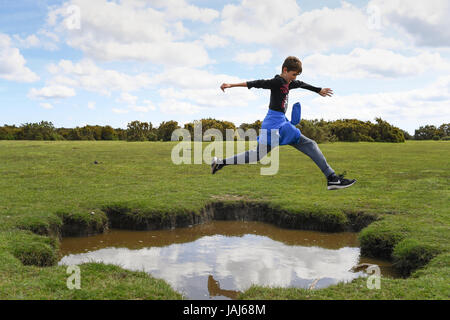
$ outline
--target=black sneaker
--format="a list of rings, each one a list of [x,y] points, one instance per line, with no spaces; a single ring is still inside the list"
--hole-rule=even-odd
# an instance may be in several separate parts
[[[223,165],[218,163],[219,162],[217,157],[214,157],[211,164],[211,173],[214,174],[223,167]]]
[[[329,190],[341,189],[349,187],[356,183],[356,179],[345,179],[344,176],[346,173],[344,172],[343,174],[339,175],[333,174],[328,177],[327,188]]]

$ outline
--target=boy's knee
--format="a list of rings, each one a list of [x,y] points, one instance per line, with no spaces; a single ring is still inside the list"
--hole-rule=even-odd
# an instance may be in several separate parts
[[[309,143],[309,148],[315,150],[320,150],[318,145],[316,141],[312,140],[311,140],[307,143]]]
[[[309,144],[313,146],[317,146],[317,145],[316,141],[312,140],[314,139],[306,138],[303,143],[305,144]]]

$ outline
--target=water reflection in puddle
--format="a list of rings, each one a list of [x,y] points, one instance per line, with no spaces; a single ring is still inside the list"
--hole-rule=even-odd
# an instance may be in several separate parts
[[[215,221],[207,224],[171,230],[145,231],[134,231],[112,230],[105,234],[90,237],[64,238],[61,243],[61,256],[60,265],[71,265],[89,262],[99,262],[118,265],[128,270],[149,272],[153,277],[165,279],[175,289],[190,299],[234,299],[240,291],[244,291],[254,284],[266,286],[308,288],[314,281],[316,290],[339,282],[348,281],[367,275],[363,272],[351,272],[351,268],[361,263],[379,264],[383,276],[396,276],[388,262],[360,257],[359,245],[356,233],[324,233],[309,231],[282,229],[270,224],[258,222],[226,221]]]

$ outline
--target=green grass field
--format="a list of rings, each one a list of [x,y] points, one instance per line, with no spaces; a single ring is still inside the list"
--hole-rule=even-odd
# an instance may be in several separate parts
[[[0,141],[0,299],[181,299],[182,295],[176,292],[165,282],[143,273],[126,271],[118,267],[96,264],[81,265],[82,290],[69,290],[66,285],[66,268],[57,266],[58,256],[58,235],[71,220],[90,230],[101,231],[107,221],[106,214],[99,210],[107,206],[120,204],[152,214],[174,215],[201,210],[208,203],[222,199],[245,201],[262,201],[297,214],[320,214],[329,210],[344,216],[349,212],[360,212],[373,214],[380,218],[360,232],[361,247],[368,255],[389,257],[408,278],[402,279],[382,278],[380,290],[368,290],[364,279],[319,290],[252,287],[240,296],[244,299],[449,299],[450,265],[450,191],[450,143],[441,141],[410,141],[398,144],[382,143],[336,143],[319,145],[330,165],[338,172],[347,171],[348,177],[358,179],[357,184],[349,189],[334,191],[326,191],[326,182],[321,172],[310,159],[290,146],[280,147],[280,166],[278,174],[270,176],[260,175],[261,164],[229,166],[211,176],[209,165],[174,165],[171,160],[171,151],[176,142],[154,142],[88,141],[72,142],[34,141]]]

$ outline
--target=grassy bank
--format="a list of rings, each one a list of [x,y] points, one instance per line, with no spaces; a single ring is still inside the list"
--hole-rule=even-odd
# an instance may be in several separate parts
[[[369,290],[362,279],[320,290],[309,291],[297,289],[252,287],[241,296],[247,299],[301,299],[306,298],[322,299],[400,299],[405,298],[448,299],[449,263],[449,213],[450,143],[441,141],[409,142],[402,144],[374,143],[344,143],[324,144],[320,146],[331,166],[338,172],[345,170],[358,181],[354,187],[338,191],[327,191],[324,177],[311,160],[288,145],[280,149],[280,167],[277,175],[269,176],[260,175],[261,164],[226,167],[215,175],[210,174],[209,165],[174,165],[171,160],[171,151],[175,143],[151,142],[137,143],[98,141],[62,142],[0,141],[0,299],[95,299],[112,298],[135,299],[177,299],[182,297],[164,282],[142,273],[126,271],[117,267],[89,264],[82,266],[82,290],[67,290],[65,268],[56,266],[59,236],[101,232],[109,225],[108,208],[125,208],[116,214],[130,216],[132,221],[175,220],[183,221],[183,217],[199,215],[209,204],[216,202],[263,202],[278,211],[300,216],[304,224],[312,220],[335,226],[347,225],[353,216],[376,216],[377,220],[361,231],[360,236],[362,252],[367,255],[391,258],[408,279],[381,279],[381,290]]]

